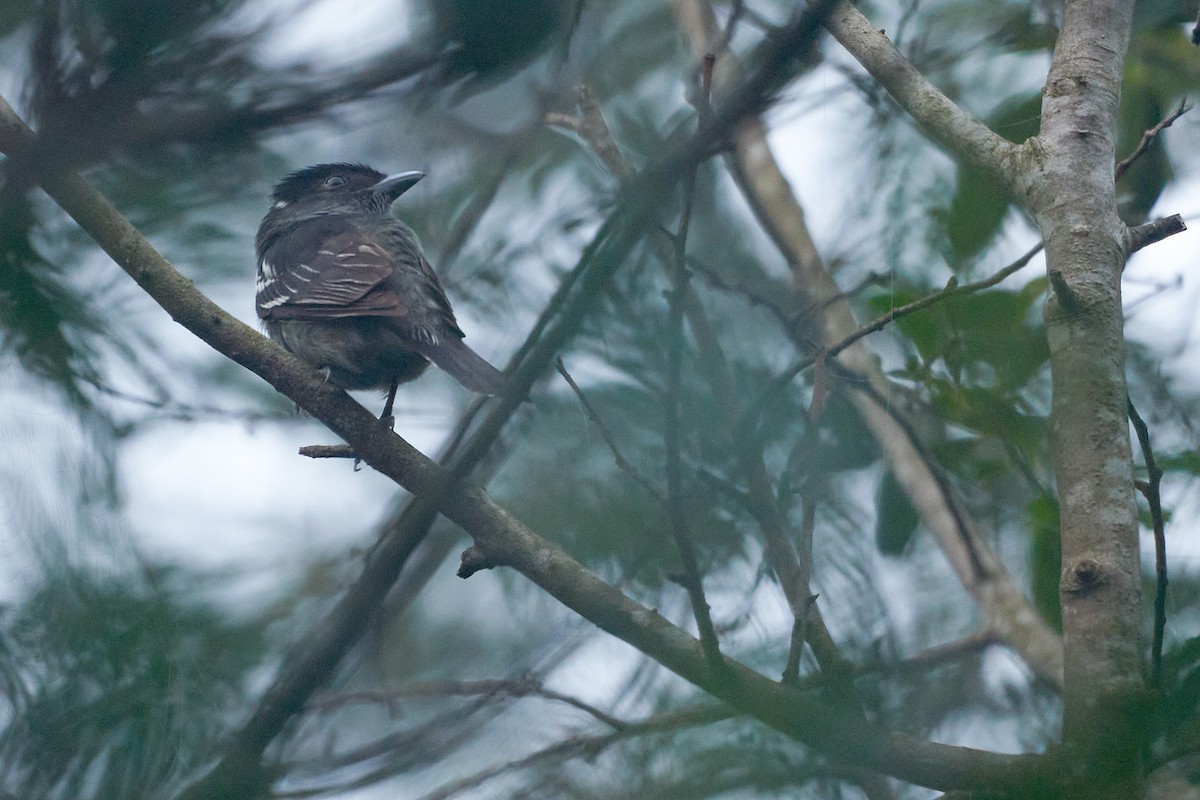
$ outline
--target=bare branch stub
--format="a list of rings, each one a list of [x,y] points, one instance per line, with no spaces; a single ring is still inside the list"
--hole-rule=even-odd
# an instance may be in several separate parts
[[[494,568],[499,565],[491,560],[480,547],[473,545],[464,550],[460,557],[460,565],[456,573],[459,578],[466,579],[481,571]]]
[[[298,451],[299,455],[314,459],[356,459],[357,457],[353,449],[347,445],[311,445],[300,447]]]
[[[1175,214],[1170,216],[1145,223],[1129,229],[1128,236],[1127,254],[1131,255],[1137,251],[1187,229],[1181,215]]]

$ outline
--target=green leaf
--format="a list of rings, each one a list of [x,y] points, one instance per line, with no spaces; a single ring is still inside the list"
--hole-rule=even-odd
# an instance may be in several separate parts
[[[1045,620],[1057,630],[1062,630],[1061,606],[1059,592],[1061,569],[1061,551],[1059,509],[1056,497],[1049,494],[1042,494],[1032,500],[1026,509],[1031,534],[1032,590],[1034,605]]]
[[[898,556],[903,554],[910,542],[919,522],[919,517],[893,472],[889,470],[884,475],[881,481],[878,493],[875,537],[877,546],[883,555]]]
[[[835,392],[829,396],[820,420],[819,436],[814,461],[824,473],[861,469],[874,463],[880,456],[880,451],[875,439],[867,433],[866,425],[856,408],[841,392]]]
[[[959,264],[971,260],[990,244],[999,230],[1009,206],[1009,198],[992,175],[964,165],[959,168],[956,188],[943,220],[952,263]],[[994,131],[1017,144],[1036,134],[1040,121],[1041,93],[1035,93],[1004,102],[986,121]]]

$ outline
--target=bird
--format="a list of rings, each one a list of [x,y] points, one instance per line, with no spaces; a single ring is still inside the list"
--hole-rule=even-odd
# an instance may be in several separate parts
[[[271,205],[257,231],[256,311],[270,338],[304,362],[323,372],[328,380],[346,390],[374,389],[388,392],[381,419],[394,426],[392,411],[399,384],[421,377],[431,361],[472,392],[488,395],[504,394],[504,375],[468,346],[440,281],[424,254],[414,231],[391,213],[392,204],[425,176],[421,171],[408,171],[388,175],[361,163],[327,163],[307,167],[287,175],[274,186]]]

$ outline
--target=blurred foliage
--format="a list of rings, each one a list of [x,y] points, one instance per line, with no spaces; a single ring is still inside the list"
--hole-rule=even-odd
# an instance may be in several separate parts
[[[290,419],[290,405],[252,376],[188,340],[121,277],[61,213],[30,188],[46,163],[83,169],[189,278],[237,315],[252,320],[252,237],[274,179],[309,162],[350,159],[430,174],[396,209],[419,233],[475,346],[498,363],[513,351],[614,204],[617,182],[577,136],[542,124],[546,111],[575,112],[575,84],[589,85],[634,170],[675,147],[696,122],[688,94],[693,69],[666,2],[393,0],[373,8],[372,31],[353,28],[350,7],[318,2],[51,0],[0,6],[0,48],[41,137],[33,151],[0,164],[0,344],[19,368],[11,407],[33,405],[26,381],[59,392],[45,410],[95,430],[87,460],[107,469],[113,515],[144,488],[119,465],[139,438],[166,452],[201,420],[263,426]],[[814,511],[814,592],[844,656],[863,668],[857,683],[871,716],[913,733],[978,736],[999,749],[1041,749],[1056,738],[1057,698],[994,648],[968,648],[913,666],[912,656],[976,632],[979,622],[851,402],[833,385],[813,422],[814,371],[779,382],[800,354],[786,327],[810,322],[789,287],[787,266],[716,159],[699,170],[688,250],[696,295],[726,356],[738,419],[732,425],[693,337],[683,342],[683,465],[687,513],[725,652],[773,676],[784,668],[791,620],[765,561],[745,468],[747,450],[760,454],[786,527],[797,534]],[[853,782],[805,749],[746,720],[671,721],[701,698],[694,689],[593,631],[526,583],[500,571],[457,583],[444,548],[403,577],[423,590],[411,608],[398,602],[268,755],[282,789],[334,795],[373,785],[412,798],[494,768],[462,793],[493,797],[859,797]],[[42,516],[72,565],[29,556],[31,580],[14,586],[0,619],[0,677],[4,692],[0,790],[23,798],[162,797],[195,776],[253,704],[288,644],[300,638],[355,572],[358,553],[286,565],[304,586],[260,591],[255,602],[212,602],[212,577],[196,564],[164,565],[105,543],[85,511],[98,490],[48,444],[27,466],[43,488],[9,527]],[[663,506],[640,480],[664,492],[668,267],[651,244],[634,250],[562,356],[636,476],[617,465],[603,435],[557,375],[540,384],[490,489],[514,514],[626,591],[686,627],[690,619]],[[789,174],[812,214],[822,254],[862,322],[942,289],[990,274],[1034,243],[1034,231],[989,179],[940,155],[845,54],[828,42],[769,114],[780,158],[828,159],[812,197],[807,174]],[[1045,618],[1058,626],[1058,509],[1047,459],[1049,374],[1041,310],[1047,282],[1032,268],[986,291],[950,298],[867,337],[893,383],[887,401],[903,414]],[[1056,23],[1053,4],[1017,1],[873,2],[868,14],[938,86],[1013,142],[1037,133],[1041,84]],[[1165,1],[1138,4],[1118,132],[1123,155],[1200,83],[1186,12]],[[1131,341],[1127,354],[1133,398],[1151,425],[1175,514],[1199,477],[1195,397],[1166,344]],[[1162,748],[1198,739],[1200,581],[1186,560],[1173,561]],[[1196,128],[1187,116],[1128,170],[1117,188],[1127,222],[1141,222],[1186,174]],[[398,429],[406,434],[448,424],[463,398],[434,375],[405,390]],[[584,707],[492,689],[456,694],[444,682],[477,678],[552,687],[625,721],[663,720],[663,728],[614,727]],[[793,4],[748,1],[730,41],[745,56]],[[180,517],[226,502],[183,486]],[[653,228],[676,229],[679,197],[659,197]],[[386,499],[352,519],[368,547]],[[276,523],[280,539],[303,535]],[[288,474],[256,476],[286,486]]]
[[[16,798],[148,797],[164,790],[197,765],[194,757],[208,749],[244,696],[246,671],[261,660],[265,643],[259,621],[236,621],[226,610],[179,592],[195,582],[175,568],[133,563],[124,571],[104,576],[92,569],[47,565],[47,579],[0,619],[0,668],[6,724],[0,735],[0,790]]]

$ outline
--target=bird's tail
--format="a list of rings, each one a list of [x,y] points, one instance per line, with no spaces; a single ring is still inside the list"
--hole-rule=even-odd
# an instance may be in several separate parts
[[[434,344],[420,343],[419,351],[439,367],[448,373],[467,389],[481,394],[492,395],[505,394],[506,382],[503,374],[456,337],[449,337]]]

